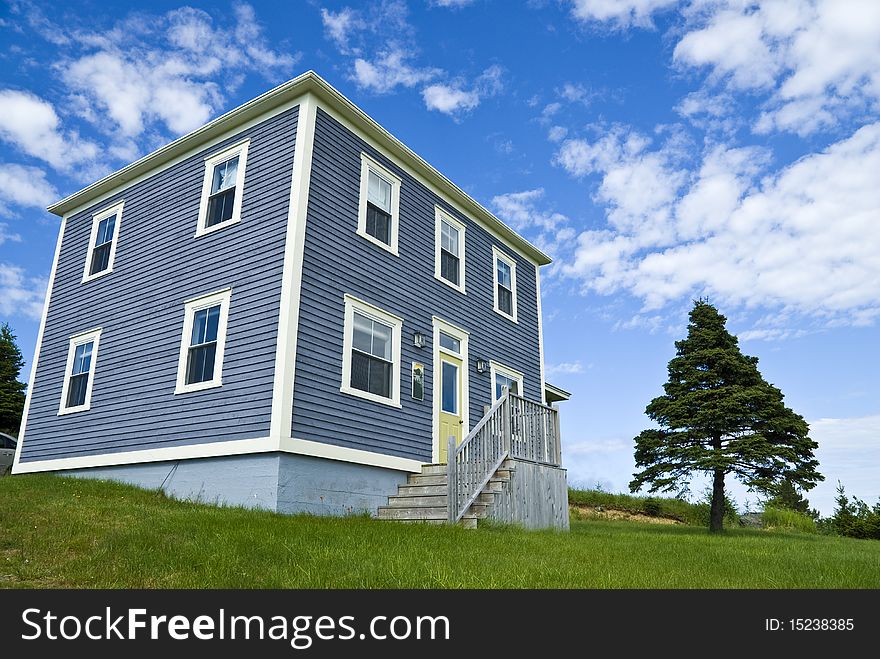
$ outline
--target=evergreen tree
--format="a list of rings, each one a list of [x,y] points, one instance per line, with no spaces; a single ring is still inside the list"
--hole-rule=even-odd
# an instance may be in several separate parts
[[[17,436],[19,430],[25,399],[26,385],[18,380],[19,375],[24,364],[22,354],[15,342],[16,338],[8,324],[4,323],[0,329],[0,431]]]
[[[816,518],[818,517],[818,512],[810,510],[809,503],[797,486],[789,480],[785,479],[781,481],[768,493],[770,496],[764,504],[764,507],[781,508],[801,513]]]
[[[661,428],[645,430],[636,437],[635,461],[642,471],[635,474],[629,486],[634,492],[649,483],[651,492],[673,490],[695,472],[708,474],[713,479],[709,530],[722,531],[725,505],[724,477],[731,473],[749,487],[762,491],[771,491],[784,479],[806,491],[825,478],[815,470],[819,464],[812,453],[818,445],[808,437],[808,425],[803,418],[784,405],[782,392],[764,380],[757,368],[758,358],[742,355],[736,338],[726,330],[726,318],[707,302],[699,300],[690,313],[687,339],[675,342],[676,355],[669,363],[665,394],[652,400],[645,412]]]

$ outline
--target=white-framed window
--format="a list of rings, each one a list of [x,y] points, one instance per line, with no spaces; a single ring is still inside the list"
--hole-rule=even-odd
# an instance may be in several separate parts
[[[490,369],[492,388],[492,400],[496,401],[501,398],[503,391],[503,387],[507,387],[511,393],[522,396],[524,379],[522,373],[496,362],[490,360]]]
[[[398,254],[399,203],[401,179],[393,174],[367,155],[362,152],[358,225],[357,234],[395,255]]]
[[[435,207],[435,277],[459,291],[465,294],[465,226],[438,207]]]
[[[102,329],[98,328],[93,330],[75,335],[70,338],[68,354],[65,369],[65,374],[58,414],[60,415],[86,411],[90,409],[91,398],[100,338]]]
[[[345,295],[344,328],[341,392],[388,405],[400,407],[400,385],[401,339],[403,319],[349,295]]]
[[[83,283],[112,272],[113,268],[124,202],[120,202],[93,215],[92,226],[89,241],[89,246],[83,273]]]
[[[517,318],[516,272],[516,261],[502,252],[498,248],[493,246],[493,307],[496,312],[516,322]]]
[[[229,288],[185,301],[185,312],[180,347],[176,389],[176,394],[198,391],[222,386],[222,371],[227,331],[227,325],[232,289]]]
[[[205,169],[196,235],[197,237],[221,229],[239,222],[241,218],[242,201],[249,141],[244,141],[205,158]]]

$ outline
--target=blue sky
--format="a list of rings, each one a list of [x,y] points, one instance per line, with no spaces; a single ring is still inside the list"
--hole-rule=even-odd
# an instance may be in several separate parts
[[[850,493],[873,502],[880,496],[880,347],[880,4],[873,0],[799,0],[746,2],[738,0],[537,0],[517,4],[495,0],[390,0],[362,3],[313,1],[280,3],[68,2],[57,5],[7,1],[0,8],[0,316],[12,324],[28,359],[32,354],[59,221],[43,207],[299,73],[314,69],[462,188],[555,257],[543,280],[547,379],[573,392],[562,413],[570,482],[624,491],[633,471],[633,437],[649,424],[643,407],[660,392],[675,339],[683,337],[691,299],[706,296],[725,313],[745,352],[759,357],[763,375],[783,390],[788,404],[810,422],[826,482],[808,495],[814,505],[830,514],[838,478]]]

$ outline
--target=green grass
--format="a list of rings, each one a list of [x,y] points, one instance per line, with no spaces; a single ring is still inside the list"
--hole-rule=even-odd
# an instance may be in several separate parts
[[[117,484],[39,475],[0,478],[0,587],[96,587],[427,588],[524,588],[528,587],[617,588],[829,588],[880,587],[880,546],[878,542],[797,533],[737,529],[715,537],[699,527],[650,525],[627,522],[575,522],[570,533],[524,531],[508,527],[488,527],[477,530],[380,522],[363,517],[327,518],[282,515],[174,501],[156,493]]]
[[[772,529],[790,529],[800,531],[806,533],[818,533],[815,521],[809,516],[790,510],[770,507],[766,507],[762,514],[762,522],[765,528]]]
[[[569,489],[569,500],[570,504],[624,511],[635,514],[639,514],[676,520],[688,524],[703,526],[708,525],[709,506],[705,504],[694,504],[674,498],[636,496],[624,494],[615,494],[597,490],[589,490]]]

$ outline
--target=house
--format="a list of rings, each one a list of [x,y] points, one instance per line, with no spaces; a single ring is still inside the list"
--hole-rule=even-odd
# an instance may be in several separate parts
[[[496,515],[534,526],[567,525],[565,473],[560,466],[558,413],[545,402],[566,397],[544,381],[539,270],[550,259],[492,215],[315,74],[309,71],[49,207],[62,218],[13,472],[54,472],[134,483],[184,497],[291,512],[331,514],[365,511],[391,518],[435,519],[454,508],[441,490],[451,482],[464,509],[449,513],[456,520]]]

